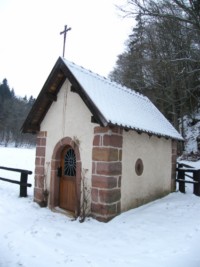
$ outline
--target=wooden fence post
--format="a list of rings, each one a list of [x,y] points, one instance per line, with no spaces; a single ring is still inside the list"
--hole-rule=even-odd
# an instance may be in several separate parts
[[[179,170],[178,173],[178,179],[184,180],[183,181],[179,181],[179,191],[183,193],[185,193],[185,181],[184,183],[185,175],[184,170]]]
[[[195,181],[199,182],[194,184],[194,189],[193,193],[198,196],[200,196],[200,170],[195,170],[193,176],[194,181]]]
[[[21,183],[20,186],[20,197],[27,197],[27,188],[26,183],[27,185],[28,174],[23,172],[21,172],[20,183]]]

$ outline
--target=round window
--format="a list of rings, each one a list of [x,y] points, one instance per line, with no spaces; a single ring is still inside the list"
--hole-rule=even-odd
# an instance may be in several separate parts
[[[135,171],[138,176],[142,175],[144,169],[143,162],[140,158],[138,159],[137,160],[135,164]]]

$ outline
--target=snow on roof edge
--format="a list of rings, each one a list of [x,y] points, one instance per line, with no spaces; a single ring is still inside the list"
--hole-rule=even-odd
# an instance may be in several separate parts
[[[176,140],[180,141],[184,141],[184,139],[180,134],[180,137],[176,136],[161,134],[161,133],[149,130],[146,130],[142,128],[134,127],[129,126],[115,123],[113,123],[110,121],[109,120],[108,125],[111,125],[121,127],[126,130],[131,130],[135,131],[139,133],[143,133],[147,134],[151,136],[152,135],[159,137],[162,137],[168,139]]]

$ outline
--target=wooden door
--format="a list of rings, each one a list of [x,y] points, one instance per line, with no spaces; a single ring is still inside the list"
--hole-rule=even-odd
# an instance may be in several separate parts
[[[76,157],[74,151],[71,147],[67,147],[62,151],[61,158],[61,166],[62,170],[60,180],[60,185],[59,204],[60,208],[64,209],[68,211],[75,212],[76,206],[76,189],[75,191],[76,185]]]

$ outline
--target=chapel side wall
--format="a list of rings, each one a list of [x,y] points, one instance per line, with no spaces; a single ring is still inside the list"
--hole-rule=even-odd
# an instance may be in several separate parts
[[[171,173],[172,167],[171,168],[172,157],[171,159],[172,151],[171,141],[164,138],[159,138],[155,136],[149,137],[146,133],[138,134],[137,132],[131,131],[127,132],[125,131],[123,132],[122,165],[121,197],[121,211],[125,211],[139,206],[153,200],[163,196],[171,192]],[[143,162],[143,172],[139,177],[136,173],[135,168],[135,163],[139,157]]]
[[[177,141],[173,140],[171,141],[172,145],[171,150],[172,148],[171,161],[172,165],[171,166],[171,190],[172,192],[176,190],[176,174],[177,158]]]
[[[86,170],[86,176],[85,174],[86,182],[89,189],[91,186],[92,160],[92,150],[93,142],[94,128],[97,124],[91,123],[91,115],[92,115],[78,94],[70,90],[71,85],[68,80],[66,80],[57,96],[57,101],[53,102],[50,108],[41,124],[41,131],[47,131],[46,142],[45,167],[47,178],[47,189],[50,190],[51,163],[53,152],[56,144],[63,138],[68,137],[72,139],[74,143],[78,144],[82,169]]]

